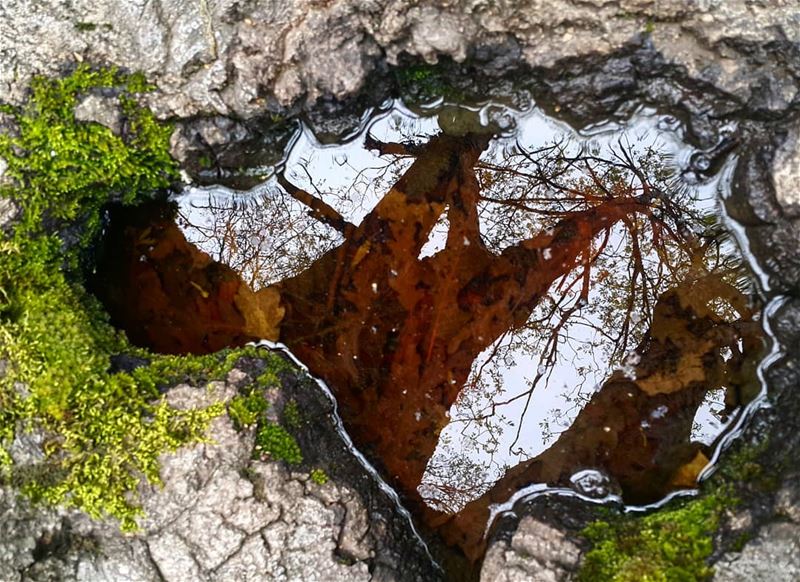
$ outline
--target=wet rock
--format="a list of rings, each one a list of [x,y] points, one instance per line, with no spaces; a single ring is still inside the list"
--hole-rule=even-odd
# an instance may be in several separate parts
[[[216,116],[212,118],[203,118],[182,126],[172,136],[172,156],[180,162],[186,161],[190,151],[195,150],[208,154],[218,148],[241,142],[250,137],[250,132],[240,123],[225,117]]]
[[[780,343],[785,346],[796,345],[800,344],[800,299],[796,298],[789,298],[774,315],[771,322],[772,329]]]
[[[74,110],[75,119],[79,121],[99,123],[112,131],[115,135],[120,135],[122,130],[122,114],[118,107],[118,99],[111,97],[106,97],[99,95],[91,94],[84,97],[76,106]]]
[[[791,293],[796,291],[800,275],[800,228],[793,214],[794,204],[791,200],[796,193],[789,180],[794,162],[780,149],[776,149],[776,142],[780,143],[779,134],[766,131],[764,126],[750,126],[747,130],[746,145],[740,149],[740,157],[736,165],[731,186],[732,194],[723,201],[729,215],[743,227],[748,239],[749,250],[766,276],[765,284],[772,293]],[[782,173],[778,178],[773,175],[773,171]],[[783,148],[790,140],[783,140]]]
[[[402,0],[358,0],[269,2],[164,0],[122,6],[110,0],[64,2],[27,0],[0,6],[0,88],[11,101],[19,101],[32,74],[51,74],[79,60],[117,64],[142,71],[155,80],[159,89],[149,100],[161,115],[223,114],[250,117],[301,102],[312,103],[323,94],[343,98],[357,93],[384,61],[394,64],[408,54],[433,63],[445,56],[458,61],[472,58],[496,60],[491,47],[508,46],[530,67],[549,67],[566,58],[611,53],[626,44],[646,41],[670,63],[683,67],[691,75],[768,114],[784,110],[798,100],[800,10],[794,0],[772,0],[755,4],[742,0],[723,3],[637,0],[620,8],[616,2],[564,0],[543,3],[536,0],[508,3],[487,3],[480,0],[458,0],[446,3],[424,2],[411,5]]]
[[[110,357],[110,364],[109,373],[114,374],[112,373],[124,372],[129,373],[138,368],[146,366],[150,364],[150,360],[146,358],[136,356],[128,354],[118,354]]]
[[[564,535],[563,531],[527,515],[521,521],[510,542],[501,541],[490,547],[485,558],[481,572],[481,580],[489,582],[521,582],[525,581],[546,582],[555,582],[570,579],[571,575],[576,571],[581,554],[580,549]]]
[[[756,255],[758,261],[768,273],[771,291],[781,293],[797,293],[800,285],[800,227],[792,221],[782,221],[772,225],[747,229],[752,252]]]
[[[789,134],[777,152],[774,159],[772,176],[777,200],[787,215],[796,218],[800,218],[800,128],[795,127]]]
[[[114,524],[93,521],[79,512],[32,506],[7,487],[0,490],[0,579],[11,581],[79,580],[86,581],[124,581],[323,580],[368,581],[372,565],[386,570],[388,562],[401,560],[391,557],[391,530],[373,525],[368,517],[374,497],[365,504],[363,494],[333,478],[323,486],[311,482],[308,472],[294,472],[277,463],[251,459],[254,433],[237,431],[226,415],[214,420],[210,429],[213,440],[162,456],[161,475],[164,487],[148,486],[141,491],[145,517],[140,520],[141,531],[131,535],[121,534]],[[231,398],[238,392],[231,382],[213,382],[204,387],[178,385],[165,394],[171,405],[180,408],[204,406]],[[414,567],[407,572],[391,570],[389,580],[415,580]],[[251,377],[245,370],[234,370],[228,377],[237,384]],[[33,437],[16,448],[38,448],[39,442]]]

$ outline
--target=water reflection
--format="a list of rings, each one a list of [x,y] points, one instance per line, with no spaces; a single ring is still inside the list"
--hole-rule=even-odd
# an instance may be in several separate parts
[[[480,110],[447,107],[426,118],[398,107],[372,121],[361,135],[348,144],[323,148],[308,131],[298,136],[283,166],[265,184],[245,194],[218,189],[196,190],[177,199],[172,207],[114,218],[98,292],[133,340],[163,351],[207,351],[261,337],[281,340],[316,374],[326,380],[340,401],[343,420],[357,445],[377,461],[426,524],[472,559],[479,558],[489,508],[530,483],[571,486],[586,493],[619,492],[630,503],[648,503],[675,489],[693,486],[724,426],[757,392],[754,370],[761,344],[760,326],[736,252],[716,218],[713,175],[691,187],[677,177],[694,152],[680,143],[680,128],[658,131],[661,117],[645,112],[624,127],[582,136],[535,110],[516,114],[498,105]]]

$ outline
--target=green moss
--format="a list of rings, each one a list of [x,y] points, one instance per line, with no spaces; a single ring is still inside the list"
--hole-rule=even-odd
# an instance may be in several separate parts
[[[730,546],[730,550],[734,552],[741,552],[745,546],[753,537],[752,532],[742,532],[731,542]]]
[[[400,94],[410,103],[430,101],[443,96],[446,100],[455,102],[464,101],[466,97],[463,91],[457,87],[448,78],[443,65],[437,65],[420,64],[406,67],[395,69],[395,77]]]
[[[213,167],[213,163],[212,159],[208,156],[199,156],[197,163],[201,169],[209,169]]]
[[[607,581],[618,582],[686,582],[708,580],[714,572],[706,563],[713,550],[713,537],[724,508],[734,502],[719,490],[699,498],[643,516],[621,516],[591,523],[582,533],[594,546],[585,556],[578,579],[583,582]]]
[[[740,487],[746,487],[764,493],[775,492],[781,485],[781,467],[765,467],[760,460],[765,458],[770,441],[766,439],[752,444],[742,444],[726,454],[715,476],[719,480],[734,484]]]
[[[205,369],[213,376],[220,363],[170,356],[152,356],[152,364],[129,373],[109,373],[110,355],[127,348],[124,338],[109,325],[98,307],[80,286],[53,275],[46,285],[15,289],[10,293],[4,320],[0,326],[0,356],[7,361],[6,374],[0,381],[0,402],[4,411],[0,426],[0,444],[7,446],[16,433],[32,429],[43,430],[48,440],[46,463],[31,475],[30,468],[11,466],[9,454],[4,454],[5,475],[33,499],[79,507],[94,518],[105,514],[118,518],[126,529],[132,528],[139,512],[134,495],[141,480],[158,483],[158,455],[201,438],[210,420],[225,410],[220,404],[200,410],[176,410],[169,407],[157,390],[159,385]]]
[[[85,22],[81,21],[74,24],[74,28],[80,32],[85,32],[94,31],[97,27],[96,23],[89,22]]]
[[[154,191],[167,187],[177,176],[177,166],[169,153],[170,126],[159,123],[150,111],[137,105],[133,95],[151,89],[141,75],[123,75],[115,69],[94,70],[82,65],[71,76],[56,80],[37,78],[32,81],[30,98],[21,108],[6,108],[15,117],[18,133],[0,135],[0,156],[8,162],[7,175],[14,180],[14,185],[0,188],[0,196],[14,198],[23,210],[22,222],[17,228],[17,238],[37,236],[62,224],[81,219],[87,221],[86,238],[93,236],[99,227],[99,209],[113,197],[130,204]],[[83,123],[75,120],[73,111],[81,96],[95,90],[105,90],[115,95],[126,122],[127,131],[124,137],[115,135],[110,129],[95,123]]]
[[[269,404],[260,391],[254,391],[249,394],[236,396],[229,404],[229,414],[237,428],[247,427],[255,425],[269,406]]]
[[[325,484],[329,481],[329,477],[325,471],[318,468],[311,471],[310,476],[311,481],[321,486]]]
[[[16,120],[17,132],[0,135],[0,155],[8,164],[7,174],[14,184],[1,186],[0,196],[12,199],[23,213],[12,235],[0,235],[0,358],[5,364],[0,380],[0,481],[13,483],[33,499],[76,507],[94,517],[113,516],[126,529],[132,529],[139,514],[137,491],[140,481],[159,482],[158,455],[202,438],[210,420],[225,411],[222,403],[198,410],[176,410],[168,405],[158,389],[181,380],[199,381],[223,377],[240,357],[256,355],[255,349],[230,351],[210,356],[190,357],[154,355],[133,347],[110,324],[99,304],[82,286],[76,258],[99,228],[101,207],[112,197],[132,205],[169,184],[177,170],[168,152],[170,128],[157,122],[151,113],[135,104],[133,94],[150,89],[141,75],[124,75],[115,70],[96,71],[83,67],[61,80],[34,79],[29,101],[21,107],[1,107]],[[98,124],[77,122],[72,111],[80,96],[95,89],[116,97],[126,119],[126,134],[121,138]],[[44,435],[44,459],[36,465],[14,465],[8,447],[17,435],[34,430]],[[148,358],[150,364],[128,372],[111,372],[111,355],[126,353]],[[68,247],[55,232],[79,222],[85,235]]]
[[[257,376],[256,381],[256,385],[262,388],[267,388],[281,384],[280,383],[279,374],[290,370],[290,365],[280,358],[276,358],[277,361],[272,365],[268,367]]]
[[[265,421],[259,428],[256,435],[256,449],[257,453],[264,455],[275,460],[281,460],[291,464],[299,464],[303,462],[303,457],[299,446],[295,438],[279,425],[273,422]]]
[[[300,427],[302,423],[302,416],[296,400],[290,399],[284,407],[282,418],[287,427],[294,429],[296,429]]]
[[[713,551],[713,539],[725,509],[736,506],[754,492],[758,494],[774,492],[780,485],[780,466],[764,466],[761,462],[771,444],[768,439],[759,442],[739,445],[724,455],[711,480],[705,483],[698,498],[669,506],[645,516],[626,515],[613,517],[590,524],[582,533],[594,545],[585,557],[579,579],[583,581],[609,580],[618,582],[632,580],[657,581],[688,581],[707,580],[714,574],[707,562]],[[724,551],[740,551],[751,538],[751,532],[743,532],[733,539],[722,542]]]

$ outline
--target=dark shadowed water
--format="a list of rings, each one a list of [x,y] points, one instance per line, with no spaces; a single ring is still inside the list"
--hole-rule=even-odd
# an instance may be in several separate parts
[[[488,520],[516,491],[537,486],[568,487],[587,497],[620,496],[627,504],[653,504],[673,491],[694,487],[721,437],[760,390],[755,371],[763,346],[758,306],[736,245],[726,231],[716,195],[726,188],[730,169],[725,159],[709,159],[685,144],[678,120],[643,108],[626,121],[601,123],[579,132],[532,106],[522,111],[496,102],[473,108],[438,105],[412,111],[398,102],[370,116],[359,133],[342,144],[321,145],[306,127],[297,132],[281,167],[260,169],[269,178],[246,193],[220,187],[190,188],[167,204],[113,212],[96,287],[113,317],[135,342],[163,352],[206,352],[262,338],[281,341],[335,393],[347,431],[402,496],[422,526],[474,562],[480,559]]]

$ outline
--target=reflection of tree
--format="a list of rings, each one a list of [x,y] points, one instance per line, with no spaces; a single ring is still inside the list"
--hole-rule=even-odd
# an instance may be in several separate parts
[[[748,397],[739,392],[752,381],[752,354],[758,352],[760,341],[760,325],[754,321],[741,292],[712,275],[681,283],[660,296],[654,307],[652,323],[637,350],[639,356],[634,370],[614,372],[594,395],[572,424],[545,452],[510,469],[487,493],[471,502],[456,516],[432,518],[442,529],[447,539],[475,557],[480,555],[482,543],[481,535],[492,504],[502,503],[516,491],[531,483],[569,484],[570,477],[580,468],[602,469],[618,481],[628,500],[635,503],[651,503],[677,487],[690,487],[708,460],[705,447],[691,441],[694,415],[708,391],[728,387],[732,400]],[[736,318],[718,314],[712,304],[723,293],[740,312]]]
[[[239,274],[251,288],[257,289],[278,281],[308,266],[323,252],[341,242],[340,236],[315,218],[297,213],[292,200],[270,195],[259,195],[256,200],[209,194],[202,200],[193,200],[188,208],[179,209],[177,219],[178,224],[191,242],[204,250],[217,261],[230,267]]]
[[[469,501],[481,497],[488,489],[492,483],[483,464],[475,462],[469,456],[453,449],[448,455],[442,455],[437,458],[442,462],[428,464],[426,474],[429,479],[417,488],[423,502],[427,505],[446,514],[456,514]]]
[[[279,322],[283,313],[277,292],[268,288],[254,292],[231,267],[213,260],[188,242],[175,224],[175,208],[146,206],[133,209],[117,209],[112,214],[112,224],[125,224],[120,228],[112,228],[107,235],[104,250],[98,262],[99,280],[94,281],[95,291],[107,306],[116,324],[123,328],[134,343],[149,346],[164,353],[207,353],[232,345],[240,345],[255,338],[277,339]]]
[[[481,236],[478,214],[480,192],[472,169],[487,142],[476,136],[465,139],[440,136],[431,141],[416,162],[340,247],[321,258],[307,271],[278,285],[287,312],[281,333],[285,341],[327,379],[353,393],[351,430],[378,450],[387,465],[392,458],[402,459],[392,471],[407,488],[418,483],[432,449],[432,438],[446,422],[445,411],[455,401],[478,354],[509,330],[521,327],[553,283],[578,266],[584,302],[588,292],[589,274],[599,249],[593,248],[594,238],[608,232],[618,221],[650,211],[647,184],[604,198],[577,190],[585,199],[579,208],[561,211],[545,230],[494,253],[486,247]],[[446,213],[450,227],[446,247],[434,256],[419,260],[419,251],[441,213]],[[376,407],[381,417],[392,415],[403,429],[385,427],[379,431],[368,425]],[[401,399],[388,397],[398,384],[416,387]]]
[[[179,234],[170,234],[169,253],[161,252],[161,243],[150,246],[185,268],[177,275],[137,246],[133,263],[164,296],[192,297],[197,314],[186,334],[206,334],[182,346],[218,346],[207,337],[227,301],[236,301],[240,334],[224,336],[229,341],[273,333],[276,321],[256,321],[258,302],[280,296],[280,337],[307,366],[331,385],[342,405],[342,416],[355,441],[381,462],[391,480],[412,501],[422,505],[418,488],[427,466],[429,476],[420,493],[442,511],[422,510],[430,524],[443,523],[447,537],[471,553],[478,545],[489,505],[529,482],[563,483],[577,468],[600,467],[613,474],[633,500],[660,494],[698,454],[690,442],[692,417],[707,390],[742,386],[747,354],[758,341],[744,297],[733,284],[734,271],[710,220],[689,206],[689,193],[674,187],[655,150],[636,157],[622,144],[604,158],[594,151],[573,153],[562,143],[531,152],[517,144],[500,163],[483,157],[491,142],[487,135],[469,134],[464,136],[438,135],[421,145],[368,143],[383,154],[410,156],[415,160],[359,224],[352,224],[318,193],[309,193],[282,174],[277,183],[317,221],[333,231],[304,267],[257,293],[219,293],[208,273],[211,259],[201,258]],[[590,327],[602,342],[607,360],[624,368],[608,377],[591,398],[576,388],[575,401],[589,402],[547,451],[510,469],[492,486],[486,471],[465,456],[430,462],[451,407],[458,399],[476,402],[470,419],[496,440],[497,408],[514,400],[528,408],[537,385],[546,381],[576,326]],[[483,410],[475,394],[491,399],[501,385],[498,363],[514,358],[516,353],[528,354],[540,362],[526,389]],[[246,211],[205,227],[232,249],[240,231],[234,220],[254,220]],[[443,250],[420,259],[431,230],[444,216],[449,226]],[[279,222],[255,222],[254,235],[279,236]],[[490,355],[476,375],[473,362],[491,347]],[[150,309],[147,318],[166,317],[170,326],[181,320]],[[468,504],[456,519],[445,518],[446,511]],[[660,405],[667,409],[661,417],[651,418]],[[129,279],[127,289],[140,287]]]

